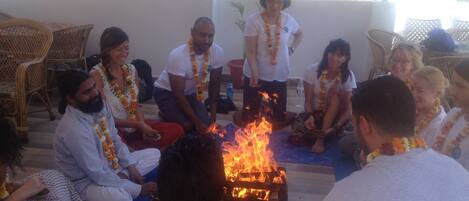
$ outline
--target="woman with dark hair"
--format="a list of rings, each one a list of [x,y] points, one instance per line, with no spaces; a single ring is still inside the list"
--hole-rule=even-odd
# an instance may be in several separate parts
[[[348,66],[351,56],[350,46],[348,42],[342,39],[337,39],[330,42],[324,51],[322,59],[319,64],[313,64],[309,66],[304,74],[305,106],[305,113],[300,115],[293,127],[295,131],[289,139],[292,142],[296,142],[305,138],[315,139],[315,143],[312,147],[312,151],[319,154],[325,150],[324,139],[329,136],[340,131],[350,118],[351,114],[350,99],[352,95],[352,91],[356,86],[355,78],[353,73]]]
[[[12,120],[4,118],[0,118],[0,129],[2,133],[0,136],[0,200],[11,201],[40,200],[49,201],[77,201],[81,200],[78,194],[71,183],[64,175],[57,171],[53,170],[42,171],[26,179],[24,183],[15,182],[11,182],[10,173],[15,173],[14,169],[21,166],[22,155],[23,147],[21,142],[17,136],[15,126]]]
[[[260,0],[260,4],[264,8],[261,12],[253,14],[247,19],[244,33],[247,52],[247,59],[245,60],[243,72],[244,76],[243,110],[240,116],[237,112],[234,117],[236,123],[241,124],[250,122],[256,119],[258,115],[261,98],[259,92],[267,92],[269,96],[277,99],[272,107],[274,128],[280,128],[286,126],[294,116],[286,112],[287,98],[287,93],[286,84],[290,70],[289,56],[293,53],[300,43],[303,37],[303,33],[295,19],[283,10],[290,6],[291,0]],[[293,42],[289,47],[289,39],[292,35],[294,39]]]
[[[119,132],[125,142],[134,150],[140,150],[146,148],[156,148],[163,149],[173,143],[184,134],[182,127],[174,123],[165,123],[152,120],[145,120],[143,114],[139,109],[138,100],[138,90],[139,80],[136,69],[132,64],[125,64],[129,54],[129,40],[127,34],[119,28],[115,27],[111,27],[104,30],[101,36],[100,42],[101,54],[101,63],[93,67],[91,74],[103,98],[109,106],[115,119],[116,127],[119,128]]]
[[[466,59],[457,66],[453,71],[452,81],[449,90],[450,95],[455,107],[449,111],[440,128],[439,135],[433,140],[434,144],[429,144],[433,149],[453,158],[468,170],[469,170],[469,59]]]

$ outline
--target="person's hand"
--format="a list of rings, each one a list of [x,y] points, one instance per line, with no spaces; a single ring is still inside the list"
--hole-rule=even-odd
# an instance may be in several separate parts
[[[258,75],[253,75],[255,74],[251,75],[250,79],[249,86],[255,88],[259,87],[259,83],[258,82],[259,78]]]
[[[140,125],[140,129],[143,134],[144,138],[152,140],[159,140],[161,137],[160,133],[149,126],[149,125],[142,121]]]
[[[154,195],[157,191],[157,184],[154,182],[149,182],[147,183],[146,183],[141,186],[141,190],[140,195],[143,196],[149,196]]]
[[[45,185],[39,176],[36,175],[27,180],[15,193],[16,194],[20,195],[26,199],[30,198],[39,194],[39,193],[46,192],[47,190]]]
[[[121,172],[120,172],[116,174],[120,177],[118,178],[129,180],[131,179],[125,174]]]
[[[197,130],[199,134],[203,134],[207,133],[208,127],[207,125],[200,121],[197,121],[194,126],[195,126],[196,132]]]
[[[140,173],[135,166],[136,165],[132,165],[127,168],[129,173],[130,179],[131,180],[138,184],[144,184],[144,178]]]
[[[304,126],[308,129],[312,130],[316,129],[315,120],[312,114],[304,123]]]

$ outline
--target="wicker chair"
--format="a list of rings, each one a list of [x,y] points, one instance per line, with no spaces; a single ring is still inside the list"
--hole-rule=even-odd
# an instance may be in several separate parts
[[[407,41],[415,43],[419,43],[423,40],[427,38],[429,32],[434,29],[437,28],[441,28],[442,26],[441,20],[437,19],[426,20],[420,19],[408,19],[406,23],[404,32],[404,36]]]
[[[453,76],[452,73],[454,68],[461,62],[466,59],[469,59],[469,55],[460,55],[454,56],[451,55],[447,56],[428,57],[428,62],[425,64],[428,65],[433,66],[439,68],[444,74],[447,78],[448,80],[452,81]]]
[[[21,139],[27,140],[27,130],[26,119],[29,112],[29,106],[31,99],[34,95],[38,95],[41,101],[45,104],[51,120],[55,119],[47,92],[47,71],[44,60],[52,43],[52,33],[45,27],[39,23],[31,20],[21,19],[11,19],[0,22],[0,108],[3,115],[16,116],[17,131]]]
[[[387,65],[390,57],[391,51],[398,43],[405,41],[403,37],[396,33],[377,29],[371,29],[367,32],[367,36],[372,53],[373,57],[373,65],[370,71],[368,79],[373,79],[377,75],[382,74],[388,72]]]
[[[95,25],[81,25],[67,28],[59,30],[53,32],[54,39],[47,58],[48,65],[51,72],[49,79],[49,84],[53,80],[55,73],[59,70],[64,70],[60,67],[65,67],[65,69],[77,68],[78,69],[86,70],[86,61],[85,50],[89,35],[94,26]]]
[[[452,29],[448,30],[448,31],[453,38],[455,40],[461,42],[469,42],[469,28],[465,29],[461,29],[457,28],[456,29]]]
[[[451,28],[458,29],[469,29],[469,21],[458,20],[454,20],[453,23],[453,27]]]
[[[13,18],[11,15],[1,12],[0,13],[0,21],[11,19]]]

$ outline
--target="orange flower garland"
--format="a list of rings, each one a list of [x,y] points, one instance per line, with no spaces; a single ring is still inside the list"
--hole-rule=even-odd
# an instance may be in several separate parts
[[[406,153],[412,149],[419,148],[427,148],[427,146],[425,142],[422,138],[418,137],[413,137],[409,138],[403,137],[405,138],[393,138],[392,143],[388,143],[384,144],[379,148],[367,155],[366,160],[367,163],[382,155],[386,155],[390,156],[395,155]]]
[[[111,81],[110,82],[111,90],[114,94],[119,100],[125,110],[127,111],[129,120],[135,120],[137,119],[136,114],[138,105],[138,101],[137,86],[133,83],[133,79],[134,79],[130,72],[130,67],[126,65],[124,66],[126,67],[122,67],[123,76],[125,80],[124,85],[124,89],[121,89],[118,84],[116,79]],[[125,89],[129,89],[130,97],[130,103],[125,93],[124,92]]]
[[[435,143],[432,148],[446,155],[451,156],[454,158],[459,158],[454,155],[456,150],[458,149],[460,144],[465,138],[469,136],[469,125],[466,125],[460,132],[457,137],[452,140],[452,141],[448,143],[447,147],[444,147],[445,142],[449,134],[449,133],[458,119],[463,116],[464,113],[461,111],[456,114],[443,125],[441,133],[437,138]]]
[[[431,111],[420,121],[419,122],[417,126],[416,124],[415,130],[417,134],[421,134],[420,133],[423,129],[427,128],[430,122],[441,112],[441,108],[439,99],[438,98],[436,102],[435,100],[435,104]],[[417,113],[418,115],[420,111],[417,111]]]
[[[7,181],[4,181],[0,186],[0,200],[3,200],[7,198],[10,194],[7,189]]]
[[[192,68],[195,82],[196,80],[197,96],[197,100],[201,102],[204,101],[204,97],[203,93],[207,85],[209,80],[208,75],[208,68],[209,64],[210,50],[206,51],[204,54],[204,60],[203,65],[201,71],[202,71],[200,77],[199,76],[198,63],[197,65],[196,59],[196,55],[195,50],[193,45],[193,41],[191,38],[188,42],[189,49]]]
[[[103,147],[103,150],[106,157],[111,163],[114,170],[118,169],[120,166],[118,162],[118,160],[116,150],[114,144],[110,135],[110,132],[108,128],[106,116],[105,118],[104,116],[100,118],[99,123],[95,124],[94,128]]]
[[[319,79],[320,83],[320,89],[318,101],[319,108],[318,109],[323,112],[325,112],[326,108],[326,102],[327,92],[326,85],[328,76],[328,72],[327,70],[323,70],[323,71],[321,74]],[[341,80],[341,72],[339,72],[334,79],[335,82],[340,82]]]
[[[277,15],[275,19],[276,26],[275,27],[275,41],[273,41],[273,39],[269,25],[268,21],[268,17],[266,13],[262,13],[261,16],[263,20],[264,24],[264,29],[266,33],[267,37],[267,47],[269,52],[271,56],[271,63],[272,65],[276,65],[278,61],[277,58],[278,51],[280,46],[280,39],[282,28],[281,18],[281,14]]]

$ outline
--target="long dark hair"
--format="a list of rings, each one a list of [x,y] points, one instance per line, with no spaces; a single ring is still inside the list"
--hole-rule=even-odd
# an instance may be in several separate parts
[[[324,51],[322,59],[318,67],[317,76],[319,78],[324,70],[326,70],[326,69],[328,65],[328,55],[329,53],[333,53],[337,51],[338,51],[342,52],[340,53],[346,56],[346,61],[342,64],[341,69],[341,76],[342,83],[345,83],[351,74],[348,65],[351,58],[351,53],[350,46],[348,42],[340,38],[330,41],[330,42]]]
[[[105,74],[108,80],[112,80],[115,79],[111,74],[108,67],[111,61],[110,52],[113,49],[117,47],[123,43],[129,40],[128,35],[121,29],[117,27],[109,27],[104,30],[100,38],[101,62],[105,69]]]
[[[22,167],[21,163],[22,157],[23,146],[21,142],[16,133],[16,126],[13,120],[7,118],[1,117],[0,120],[0,128],[1,132],[0,139],[0,164],[5,165],[11,170],[13,174],[15,174],[14,167]]]

